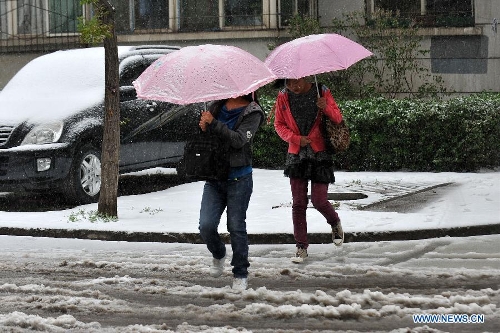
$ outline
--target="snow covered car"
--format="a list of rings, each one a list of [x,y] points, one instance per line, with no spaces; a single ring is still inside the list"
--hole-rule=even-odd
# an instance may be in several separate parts
[[[21,69],[9,82],[0,93],[0,192],[38,192],[63,194],[69,201],[83,204],[97,201],[101,188],[100,163],[104,115],[104,49],[100,47],[74,50],[59,51],[36,58]],[[186,140],[197,130],[198,117],[201,105],[182,106],[163,102],[142,100],[137,98],[132,82],[155,60],[164,54],[175,51],[178,47],[160,46],[119,46],[121,134],[120,159],[119,163],[120,173],[136,171],[159,166],[175,167],[181,158]]]

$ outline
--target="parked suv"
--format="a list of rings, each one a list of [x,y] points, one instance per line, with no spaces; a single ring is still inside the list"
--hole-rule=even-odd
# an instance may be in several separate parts
[[[0,92],[0,192],[16,192],[23,191],[60,193],[72,202],[83,204],[97,201],[101,186],[100,168],[104,113],[104,48],[88,48],[56,52],[36,58],[21,69]],[[121,173],[162,166],[175,167],[181,158],[186,139],[196,132],[200,105],[183,106],[162,102],[137,99],[132,82],[155,60],[164,54],[176,51],[178,47],[160,46],[125,47],[119,46],[121,138],[119,169]]]

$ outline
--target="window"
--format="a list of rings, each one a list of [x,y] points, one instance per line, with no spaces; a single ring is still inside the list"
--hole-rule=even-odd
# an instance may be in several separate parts
[[[420,4],[421,0],[408,0],[404,1],[396,0],[375,0],[375,7],[378,9],[382,9],[388,11],[392,11],[394,12],[399,11],[402,16],[407,17],[415,15],[420,13]]]
[[[201,32],[206,31],[274,29],[288,25],[291,18],[296,14],[318,18],[318,0],[156,0],[109,0],[115,9],[115,28],[118,35],[139,34],[158,34],[182,32]],[[93,5],[82,5],[80,0],[0,0],[0,53],[18,50],[47,50],[47,44],[51,49],[63,49],[79,46],[78,25],[78,17],[90,19],[94,14]],[[367,0],[373,6],[375,0]],[[59,40],[50,37],[64,37]]]
[[[248,0],[225,0],[224,4],[224,8],[225,26],[251,26],[262,25],[262,2],[258,1]]]
[[[134,31],[135,27],[131,18],[133,18],[133,7],[131,10],[130,2],[122,0],[110,0],[110,4],[111,3],[115,9],[115,28],[117,33],[120,34],[130,33]],[[134,3],[132,0],[132,4]]]
[[[17,15],[16,19],[17,25],[17,33],[26,35],[27,34],[41,34],[43,31],[44,11],[43,0],[17,0],[17,7],[15,11]]]
[[[4,1],[0,1],[0,39],[4,39],[8,38],[8,29],[7,31],[8,24],[7,7],[7,3]]]
[[[73,48],[79,46],[78,27],[78,17],[82,16],[84,7],[79,0],[0,0],[0,53],[9,52],[15,52],[62,49]],[[60,39],[50,39],[57,36]]]
[[[317,1],[313,0],[279,0],[279,14],[280,26],[289,26],[289,21],[293,16],[297,14],[302,16],[317,17],[316,9],[317,7]]]
[[[180,0],[180,31],[212,31],[220,29],[219,20],[219,0]]]
[[[399,12],[400,16],[404,18],[410,18],[415,19],[420,26],[432,26],[455,27],[474,26],[473,4],[473,0],[409,0],[405,1],[395,0],[369,0],[374,2],[375,9],[381,9],[394,12]]]
[[[473,26],[474,24],[473,5],[471,0],[432,0],[434,1],[427,0],[426,11],[427,15],[435,18],[435,26],[452,26],[456,27],[467,26]]]
[[[263,13],[262,6],[262,1],[248,0],[180,0],[180,31],[215,31],[223,29],[227,27],[252,27],[262,25],[262,17]]]
[[[73,33],[77,32],[77,17],[82,16],[82,5],[80,4],[80,0],[49,0],[49,14],[48,16],[50,27],[49,29],[50,33]]]
[[[146,32],[155,32],[153,31],[163,32],[169,29],[169,5],[172,0],[132,0],[128,1],[120,0],[110,0],[111,3],[115,9],[115,27],[118,34],[127,34],[135,32],[133,31]]]
[[[31,35],[36,34],[38,35],[47,33],[51,34],[74,33],[77,31],[77,17],[82,15],[82,7],[79,3],[79,0],[17,0],[15,11],[17,15],[16,19],[17,23],[17,33]]]
[[[488,41],[486,36],[433,36],[431,40],[430,54],[431,58],[431,65],[432,73],[445,74],[488,74]]]
[[[164,29],[168,28],[169,20],[168,0],[136,0],[134,5],[135,19],[135,29]]]

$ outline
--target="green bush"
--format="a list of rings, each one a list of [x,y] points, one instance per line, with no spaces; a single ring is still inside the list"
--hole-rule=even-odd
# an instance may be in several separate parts
[[[273,125],[272,123],[266,124],[261,127],[255,136],[253,148],[253,163],[254,167],[266,169],[282,169],[285,164],[288,144],[283,141],[276,133]]]
[[[383,98],[338,102],[351,131],[351,145],[347,151],[335,156],[337,168],[355,171],[393,171],[398,170],[427,171],[446,171],[465,172],[476,171],[480,169],[500,166],[500,94],[482,94],[442,101],[434,101],[413,99],[395,100]],[[287,146],[276,134],[272,125],[263,126],[256,136],[255,145],[255,166],[261,168],[283,168]]]
[[[269,88],[266,94],[260,95],[259,93],[259,103],[266,114],[266,118],[265,122],[257,132],[254,139],[253,152],[253,165],[258,168],[271,169],[279,169],[284,167],[286,159],[287,148],[288,146],[276,133],[274,127],[274,115],[271,110],[275,102],[277,92]]]

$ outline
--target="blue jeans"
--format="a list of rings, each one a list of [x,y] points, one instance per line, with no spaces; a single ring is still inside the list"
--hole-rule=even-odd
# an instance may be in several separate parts
[[[246,214],[253,188],[253,178],[251,173],[235,180],[221,181],[207,181],[204,187],[200,211],[199,229],[201,237],[214,258],[219,259],[223,258],[226,253],[225,245],[218,232],[221,216],[227,207],[227,228],[230,235],[231,245],[233,253],[233,257],[231,262],[233,275],[237,278],[245,278],[249,275],[247,269],[250,265],[248,261],[248,237],[246,227]]]

